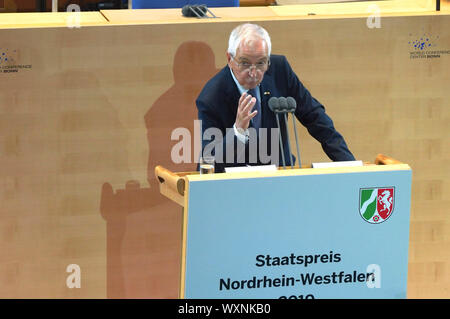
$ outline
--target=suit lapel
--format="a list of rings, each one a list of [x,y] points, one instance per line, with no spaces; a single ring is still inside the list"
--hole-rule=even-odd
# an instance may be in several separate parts
[[[271,73],[267,72],[264,76],[263,80],[260,85],[261,106],[262,112],[262,127],[270,128],[271,127],[275,127],[276,123],[274,121],[274,117],[273,112],[269,109],[268,105],[268,101],[273,95],[272,88],[274,88],[273,79]]]
[[[225,70],[225,75],[226,79],[225,83],[229,83],[228,84],[224,90],[225,94],[226,103],[230,108],[230,110],[232,114],[233,119],[235,119],[237,114],[238,103],[240,96],[239,91],[232,77],[231,72],[231,71],[228,66],[226,66],[224,72]]]

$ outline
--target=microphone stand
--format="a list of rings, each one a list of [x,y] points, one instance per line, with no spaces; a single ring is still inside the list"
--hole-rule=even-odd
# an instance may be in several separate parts
[[[293,110],[292,112],[292,120],[294,128],[296,144],[297,153],[299,168],[301,168],[300,154],[299,150],[299,146],[297,133],[295,119],[295,115]]]
[[[292,153],[290,149],[290,136],[288,127],[287,112],[283,112],[285,121],[286,129],[288,140],[288,150],[290,155],[291,163],[291,167],[293,170],[294,166],[294,159]]]
[[[189,8],[191,12],[193,12],[197,17],[198,18],[202,18],[204,17],[197,12],[197,8],[190,6]],[[200,12],[202,11],[200,10],[199,10]]]
[[[295,112],[297,105],[297,104],[296,100],[292,97],[287,97],[288,111],[290,113],[291,113],[294,130],[295,134],[296,146],[298,160],[299,168],[301,168],[301,164],[300,155],[298,138],[297,133],[295,118]]]
[[[218,17],[214,15],[214,14],[211,10],[210,11],[206,5],[197,5],[191,6],[193,5],[189,6],[190,11],[194,13],[197,17],[197,18],[218,18]],[[208,11],[211,15],[211,17],[208,16],[207,13]]]
[[[293,163],[294,161],[292,153],[290,149],[290,136],[288,126],[287,116],[287,112],[289,111],[287,100],[285,97],[280,97],[279,100],[279,107],[281,112],[283,113],[285,122],[285,128],[287,136],[287,141],[288,151],[290,155],[291,168],[295,167],[293,165]]]
[[[275,115],[276,115],[277,124],[279,131],[279,141],[281,149],[282,159],[283,164],[283,168],[286,169],[286,165],[285,161],[284,150],[282,141],[280,125],[279,118],[279,111],[276,111]]]

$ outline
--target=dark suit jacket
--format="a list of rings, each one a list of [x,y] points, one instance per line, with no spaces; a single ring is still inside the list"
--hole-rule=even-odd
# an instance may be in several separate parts
[[[295,113],[297,118],[313,137],[321,143],[323,149],[329,158],[334,161],[341,161],[356,160],[348,148],[343,138],[336,130],[331,119],[325,112],[324,106],[313,97],[300,81],[290,66],[286,58],[280,55],[271,55],[271,65],[265,74],[260,86],[262,117],[261,127],[270,129],[277,128],[276,115],[268,108],[268,101],[270,97],[292,96],[298,104]],[[233,143],[235,152],[239,142],[232,132],[232,128],[235,122],[240,94],[231,74],[230,67],[226,66],[207,82],[196,101],[198,112],[198,117],[202,122],[202,150],[214,140],[205,139],[203,133],[210,128],[217,128],[225,138],[220,140],[215,136],[217,146],[216,150],[221,148],[224,163],[216,159],[216,172],[221,172],[227,166],[236,166],[248,164],[258,165],[265,164],[258,154],[256,164],[252,159],[249,152],[248,142],[245,148],[245,161],[239,164],[236,153],[232,159],[226,157],[226,145]],[[287,147],[288,141],[285,131],[284,119],[280,115],[281,132],[286,163],[290,165],[290,155]],[[281,148],[277,142],[273,147],[270,138],[270,132],[267,144],[267,154],[278,153],[279,162],[274,164],[281,164]]]

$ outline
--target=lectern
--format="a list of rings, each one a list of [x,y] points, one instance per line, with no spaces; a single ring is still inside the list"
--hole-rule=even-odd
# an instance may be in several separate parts
[[[201,175],[197,173],[173,173],[159,166],[154,169],[159,182],[161,194],[183,206],[183,235],[180,298],[283,298],[292,299],[327,298],[406,298],[411,188],[411,169],[408,165],[379,154],[374,164],[367,163],[358,167],[280,169],[276,171],[228,173]]]

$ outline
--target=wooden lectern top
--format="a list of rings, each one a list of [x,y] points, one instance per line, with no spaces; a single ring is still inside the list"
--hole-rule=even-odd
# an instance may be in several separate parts
[[[290,167],[285,169],[281,168],[276,172],[253,172],[231,173],[224,173],[201,175],[197,172],[185,172],[175,173],[159,165],[155,167],[155,172],[159,185],[161,194],[165,196],[183,207],[185,206],[186,184],[190,181],[222,179],[251,178],[260,178],[272,176],[301,175],[311,175],[341,173],[360,172],[387,170],[407,170],[411,168],[408,165],[388,156],[382,154],[378,154],[374,163],[365,162],[363,167],[345,167],[323,168],[311,168],[311,165],[303,166],[300,170],[297,166],[293,171]]]

